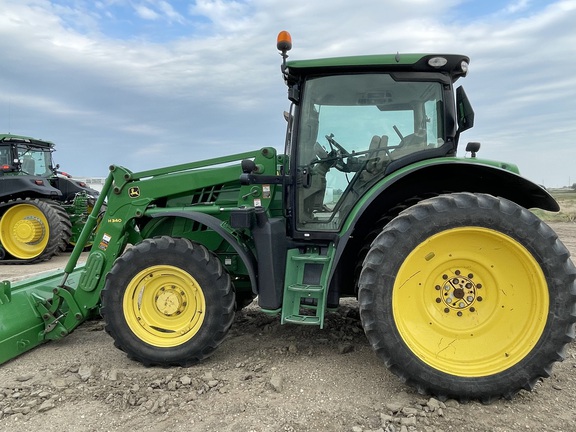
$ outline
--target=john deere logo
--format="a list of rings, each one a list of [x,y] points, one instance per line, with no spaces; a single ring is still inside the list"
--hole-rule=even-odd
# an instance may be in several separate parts
[[[128,193],[130,198],[136,198],[140,196],[140,192],[139,187],[130,187]]]

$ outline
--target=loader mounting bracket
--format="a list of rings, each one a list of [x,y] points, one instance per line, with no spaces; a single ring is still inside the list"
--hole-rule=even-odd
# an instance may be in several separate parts
[[[60,339],[66,336],[84,320],[84,316],[73,297],[72,293],[65,288],[58,287],[53,290],[53,295],[52,299],[48,300],[36,294],[32,294],[37,301],[36,307],[45,324],[43,335],[46,340],[55,340]]]

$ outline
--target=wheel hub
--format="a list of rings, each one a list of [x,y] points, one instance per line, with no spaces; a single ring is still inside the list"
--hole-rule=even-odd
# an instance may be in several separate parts
[[[464,312],[476,312],[477,303],[482,301],[481,290],[483,285],[474,274],[470,272],[466,273],[457,269],[443,272],[439,277],[434,289],[439,293],[436,298],[436,302],[444,307],[444,312],[449,313],[456,310],[458,316],[462,316]]]
[[[182,313],[187,304],[185,291],[177,288],[178,287],[172,285],[168,287],[161,287],[155,297],[156,306],[159,312],[167,316],[171,316],[178,315]]]
[[[202,326],[205,317],[206,303],[201,287],[195,279],[186,271],[178,267],[163,264],[145,268],[131,278],[124,295],[123,304],[123,312],[129,327],[140,340],[157,347],[174,347],[192,339]]]
[[[36,244],[42,239],[44,231],[42,223],[37,218],[31,217],[27,217],[16,222],[13,227],[13,238],[17,241],[23,243],[32,244]]]

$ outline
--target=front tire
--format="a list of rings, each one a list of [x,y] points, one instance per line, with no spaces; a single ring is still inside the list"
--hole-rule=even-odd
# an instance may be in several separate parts
[[[408,209],[391,222],[375,240],[365,259],[359,283],[360,314],[367,337],[375,350],[393,372],[422,393],[430,393],[442,398],[491,400],[498,397],[511,397],[521,389],[531,390],[538,378],[548,376],[553,362],[562,360],[565,345],[573,340],[573,324],[576,319],[572,314],[576,300],[576,271],[567,250],[550,228],[530,212],[507,200],[482,194],[458,193],[439,196],[422,202]]]
[[[222,342],[232,323],[234,316],[235,297],[229,276],[216,256],[203,246],[184,239],[177,239],[164,236],[158,238],[148,239],[128,250],[118,259],[109,273],[102,294],[102,314],[106,323],[106,331],[114,338],[116,347],[126,352],[129,357],[148,366],[154,365],[169,366],[173,365],[188,366],[199,362],[210,356]]]

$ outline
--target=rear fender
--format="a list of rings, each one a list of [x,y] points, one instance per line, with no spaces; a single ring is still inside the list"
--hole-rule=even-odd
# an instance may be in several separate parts
[[[477,163],[471,163],[466,160],[449,158],[432,161],[407,167],[398,171],[376,183],[358,202],[350,214],[343,228],[344,233],[354,229],[358,224],[369,220],[371,215],[371,208],[381,213],[403,201],[412,197],[455,192],[461,192],[484,193],[505,198],[514,202],[526,208],[538,208],[550,211],[559,211],[560,207],[551,194],[542,187],[518,174],[499,167]]]
[[[46,178],[41,177],[14,175],[5,175],[0,178],[0,200],[5,201],[18,198],[43,198],[60,199],[62,195],[61,191],[53,187]],[[37,184],[36,182],[41,182],[41,184]]]
[[[377,183],[361,198],[350,213],[341,233],[335,255],[335,264],[332,268],[333,273],[339,268],[338,263],[343,256],[345,262],[357,256],[358,249],[368,232],[374,229],[375,223],[388,211],[399,204],[415,197],[422,198],[428,196],[454,192],[463,192],[484,193],[505,198],[527,208],[539,208],[550,211],[558,211],[560,207],[554,198],[542,187],[511,171],[504,169],[506,165],[498,166],[472,162],[468,159],[442,158],[408,166],[395,172]]]
[[[77,180],[61,177],[57,177],[51,181],[53,181],[57,189],[61,191],[62,195],[61,200],[67,202],[72,202],[77,193],[85,192],[89,195],[95,198],[99,197],[99,192],[89,187],[83,183]]]

